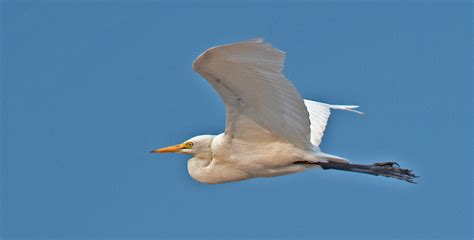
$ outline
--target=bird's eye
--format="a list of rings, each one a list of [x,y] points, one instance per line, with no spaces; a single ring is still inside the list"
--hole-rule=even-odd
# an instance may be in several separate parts
[[[192,148],[194,144],[191,142],[187,142],[186,145],[187,148]]]

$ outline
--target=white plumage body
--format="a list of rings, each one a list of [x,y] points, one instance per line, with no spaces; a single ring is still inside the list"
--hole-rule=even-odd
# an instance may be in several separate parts
[[[307,151],[295,147],[291,144],[280,141],[267,142],[258,144],[259,148],[255,148],[255,143],[237,140],[230,143],[226,141],[224,134],[221,134],[214,137],[211,144],[212,157],[210,161],[205,159],[200,159],[197,155],[188,161],[188,173],[195,179],[201,182],[208,183],[221,183],[259,177],[269,177],[283,175],[298,172],[307,168],[302,164],[293,164],[294,162],[304,160],[310,160],[317,161],[317,159],[311,150]]]

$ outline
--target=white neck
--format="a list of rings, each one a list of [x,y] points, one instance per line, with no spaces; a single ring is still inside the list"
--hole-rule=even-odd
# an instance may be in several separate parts
[[[204,160],[196,158],[193,158],[188,161],[188,171],[191,177],[198,181],[203,183],[214,184],[228,182],[243,180],[249,178],[249,174],[231,166],[224,164],[214,164],[209,160]]]
[[[208,139],[200,142],[199,147],[193,154],[194,156],[188,162],[188,171],[192,178],[200,182],[213,184],[214,183],[219,183],[242,180],[248,178],[249,178],[248,174],[230,163],[224,163],[221,158],[219,161],[215,161],[214,157],[213,147],[219,148],[224,140],[223,139],[223,134],[216,136],[212,136],[212,139]],[[200,139],[205,139],[205,136],[199,136]],[[204,142],[208,141],[207,144]]]

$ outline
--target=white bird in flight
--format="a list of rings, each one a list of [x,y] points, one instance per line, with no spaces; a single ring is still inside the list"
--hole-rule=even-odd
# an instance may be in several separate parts
[[[396,162],[375,163],[370,165],[352,164],[344,158],[322,152],[319,147],[331,110],[345,110],[363,114],[355,109],[359,106],[349,105],[334,105],[303,99],[292,84],[282,73],[284,63],[285,53],[273,47],[261,39],[255,39],[247,41],[209,48],[194,61],[192,67],[212,85],[224,102],[227,111],[225,132],[218,135],[204,135],[196,136],[177,145],[153,150],[152,153],[181,153],[193,155],[188,162],[188,171],[191,177],[202,183],[216,184],[260,177],[271,177],[290,174],[313,168],[332,169],[356,172],[389,177],[412,182],[416,176],[409,170],[400,168]]]

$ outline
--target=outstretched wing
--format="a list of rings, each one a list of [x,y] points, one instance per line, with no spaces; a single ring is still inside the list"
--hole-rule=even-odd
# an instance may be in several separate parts
[[[285,77],[282,72],[285,57],[285,53],[274,48],[269,43],[264,43],[262,39],[255,39],[249,41],[214,47],[207,50],[196,59],[193,64],[193,69],[206,78],[219,94],[224,101],[227,111],[227,115],[225,135],[229,140],[238,139],[253,141],[264,140],[268,138],[276,138],[286,141],[304,149],[311,149],[310,136],[310,124],[309,115],[302,98],[294,87]]]

